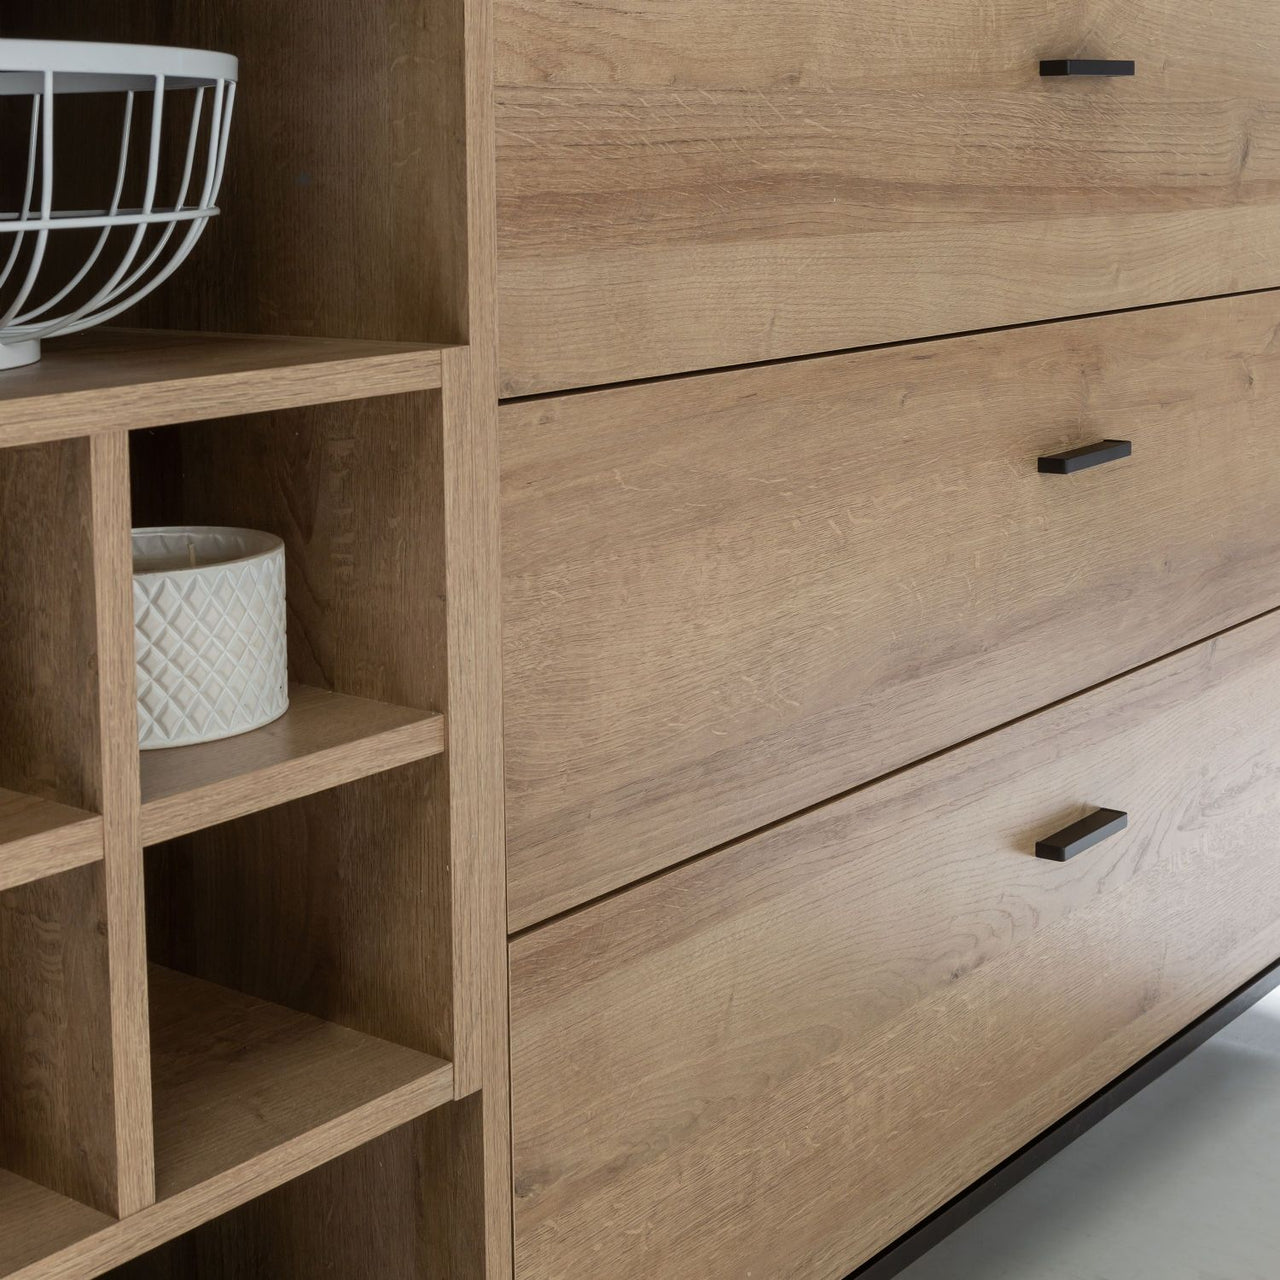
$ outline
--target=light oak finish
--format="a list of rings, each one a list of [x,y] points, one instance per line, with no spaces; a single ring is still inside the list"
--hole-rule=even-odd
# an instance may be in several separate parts
[[[452,1066],[447,1062],[155,966],[152,970],[152,1032],[158,1197],[165,1199],[231,1174],[262,1189],[278,1180],[279,1169],[301,1172],[453,1099]]]
[[[510,405],[503,408],[506,773],[511,927],[526,926],[1280,604],[1279,454],[1274,446],[1280,384],[1275,295],[1266,294]],[[1133,457],[1072,476],[1038,475],[1036,457],[1109,437],[1133,440]]]
[[[594,1276],[703,1280],[757,1275],[837,1280],[1268,964],[1280,953],[1280,742],[1280,614],[1274,613],[528,934],[512,943],[512,1032],[518,1278]],[[1129,829],[1064,865],[1035,858],[1035,842],[1099,806],[1128,810]]]
[[[115,1223],[111,1217],[4,1170],[0,1168],[0,1275],[8,1276],[50,1255],[72,1247],[94,1233],[110,1229]]]
[[[111,1073],[117,1173],[116,1213],[122,1218],[151,1204],[156,1196],[148,1048],[147,955],[140,814],[136,647],[132,574],[129,450],[127,436],[119,432],[88,439],[92,485],[93,555],[97,658],[96,663],[101,789],[98,797],[104,824],[103,884],[111,1031]]]
[[[141,759],[142,843],[152,844],[443,752],[445,743],[443,716],[295,684],[290,687],[290,707],[281,719],[245,735],[204,744],[144,752]]]
[[[103,826],[101,817],[64,805],[0,788],[0,891],[37,879],[100,860],[103,855]]]
[[[99,329],[48,344],[41,362],[6,374],[0,381],[0,447],[222,417],[252,408],[265,411],[430,389],[440,382],[440,348],[401,344],[118,329]]]
[[[0,1174],[0,1222],[16,1227],[19,1210],[31,1214],[20,1230],[0,1236],[0,1273],[18,1280],[64,1280],[92,1276],[160,1244],[448,1102],[453,1096],[452,1067],[447,1063],[159,968],[153,968],[157,1152],[160,1202],[117,1223],[82,1207]],[[24,1255],[39,1256],[23,1267]]]
[[[1224,0],[1211,6],[1155,0],[1083,0],[1059,6],[1024,0],[835,3],[831,0],[694,0],[673,6],[661,0],[497,0],[496,31],[502,393],[519,395],[1258,288],[1280,284],[1280,11],[1257,0]],[[1039,59],[1071,56],[1136,59],[1136,77],[1107,80],[1041,79]]]
[[[100,862],[6,890],[0,898],[0,1164],[13,1173],[110,1214],[136,1199],[137,1182],[122,1173],[112,1065],[112,993],[109,975],[110,925],[106,913],[106,875]],[[0,509],[4,514],[4,536],[0,540],[0,682],[0,784],[8,790],[101,814],[105,795],[96,672],[99,664],[95,550],[97,476],[88,441],[75,441],[0,452]]]

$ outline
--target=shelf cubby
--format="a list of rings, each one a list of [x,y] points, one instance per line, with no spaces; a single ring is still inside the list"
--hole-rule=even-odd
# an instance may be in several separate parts
[[[151,1027],[157,1198],[161,1201],[200,1189],[202,1200],[231,1206],[452,1100],[453,1072],[448,1062],[155,965],[150,970]]]
[[[54,1209],[65,1196],[71,1218],[89,1222],[84,1208],[113,1213],[118,1159],[110,1117],[114,1106],[112,1073],[101,1068],[110,1045],[110,981],[102,865],[96,863],[0,891],[0,1165],[7,1194],[0,1204],[0,1240],[22,1226],[25,1213],[34,1212],[32,1230],[57,1232],[64,1215]]]

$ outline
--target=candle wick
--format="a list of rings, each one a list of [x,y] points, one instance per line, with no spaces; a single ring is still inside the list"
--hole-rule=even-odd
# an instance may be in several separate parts
[[[189,564],[192,568],[196,567],[196,554],[193,540],[188,539],[188,550]]]

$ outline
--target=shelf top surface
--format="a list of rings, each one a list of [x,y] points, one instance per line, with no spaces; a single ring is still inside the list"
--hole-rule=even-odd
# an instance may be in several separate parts
[[[452,1099],[452,1066],[439,1059],[155,965],[150,971],[158,1197],[167,1198],[236,1169],[248,1177],[261,1162],[318,1165],[351,1145]],[[350,1115],[366,1133],[346,1133],[340,1120]]]
[[[444,751],[444,723],[442,715],[296,685],[290,687],[290,706],[282,718],[248,734],[204,744],[143,752],[141,763],[142,822],[144,843],[161,841]]]
[[[46,343],[43,359],[32,365],[0,372],[0,448],[235,415],[429,390],[441,385],[443,346],[333,339],[217,334],[104,328]]]

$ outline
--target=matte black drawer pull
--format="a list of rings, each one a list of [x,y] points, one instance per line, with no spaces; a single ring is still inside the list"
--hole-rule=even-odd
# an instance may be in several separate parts
[[[1111,77],[1132,76],[1136,74],[1136,63],[1131,60],[1062,59],[1058,60],[1040,60],[1040,76],[1045,77]]]
[[[1104,440],[1097,443],[1053,455],[1038,457],[1038,472],[1046,474],[1068,475],[1132,455],[1132,442],[1119,440]]]
[[[1099,809],[1092,814],[1074,823],[1036,844],[1036,856],[1045,859],[1064,862],[1093,847],[1113,835],[1126,828],[1129,816],[1124,812],[1108,809]]]

